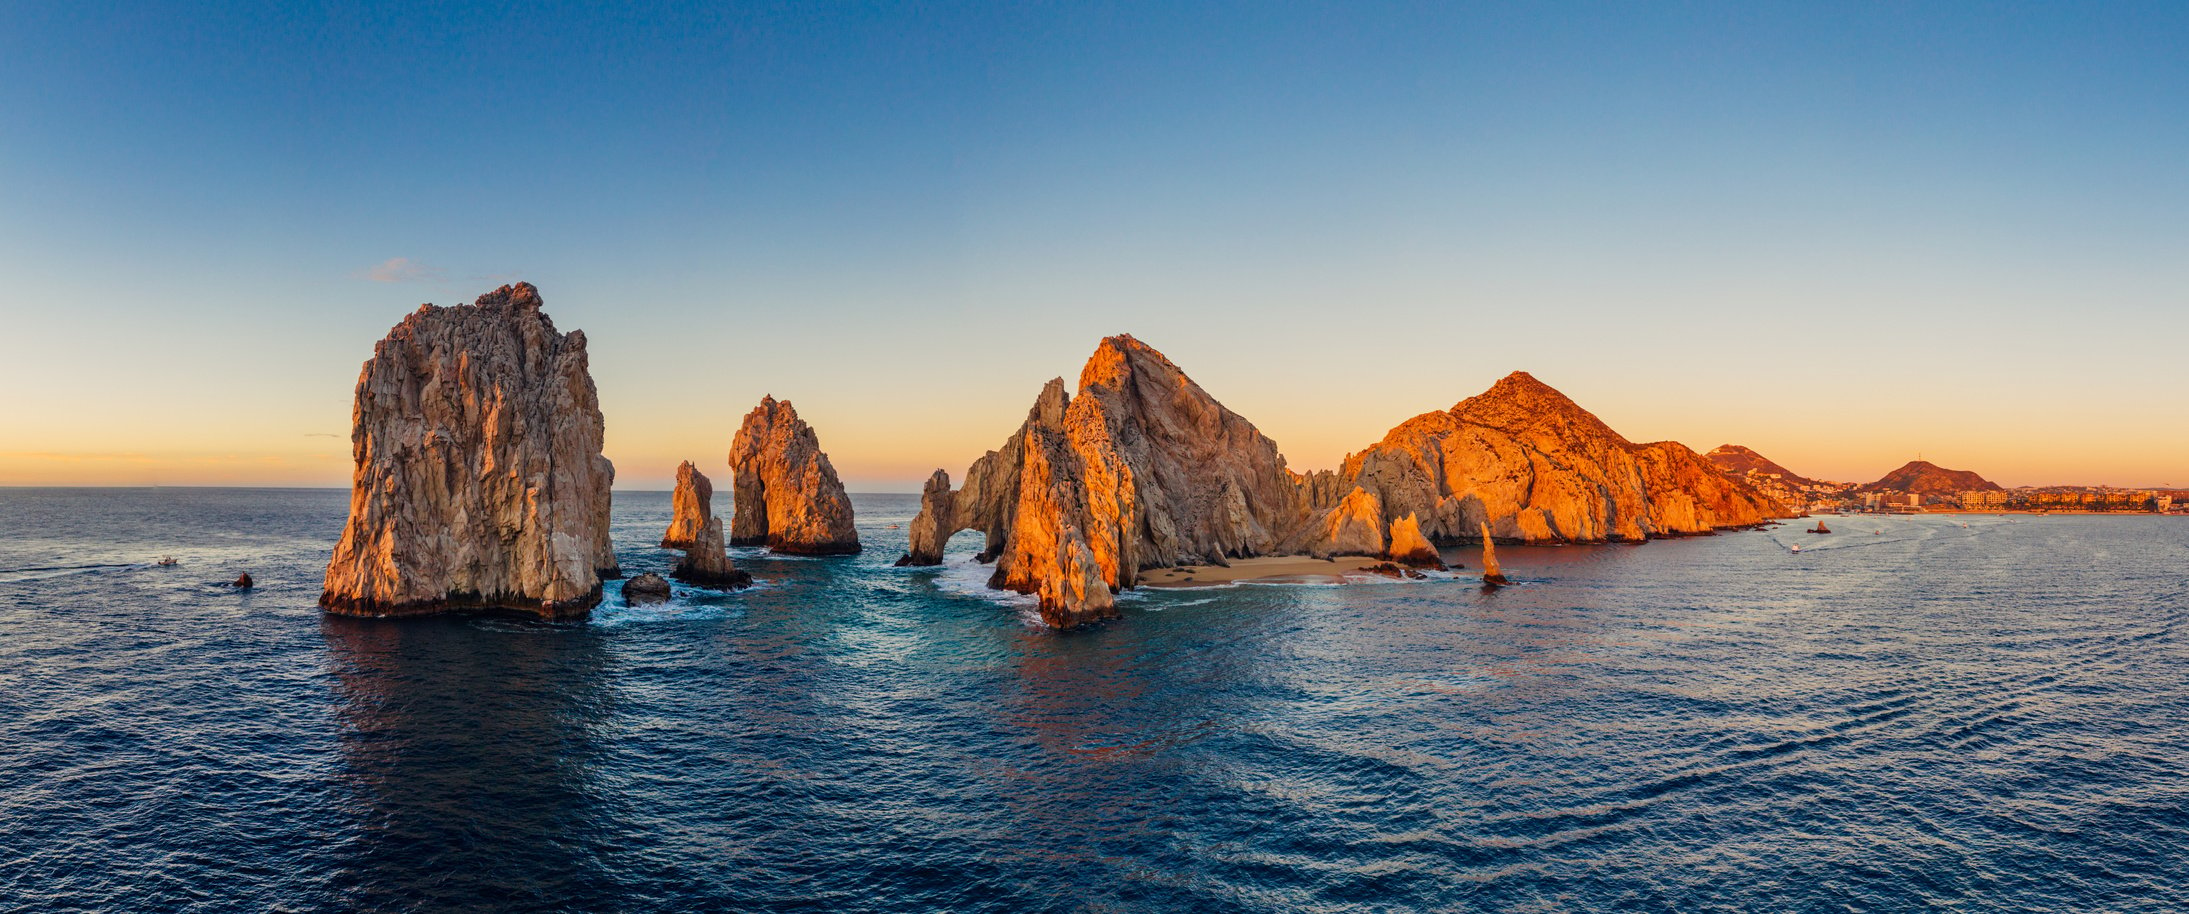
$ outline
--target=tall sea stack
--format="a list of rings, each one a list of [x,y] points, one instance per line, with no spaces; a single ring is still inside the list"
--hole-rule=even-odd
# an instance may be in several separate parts
[[[686,554],[672,569],[672,576],[692,585],[718,589],[742,588],[752,583],[752,575],[734,568],[726,553],[722,521],[711,510],[712,485],[709,479],[687,460],[680,465],[672,498],[673,508],[672,521],[661,542],[661,547],[681,550]]]
[[[588,365],[583,332],[557,333],[533,285],[521,283],[483,295],[472,306],[422,306],[393,328],[364,365],[356,388],[352,437],[355,462],[349,519],[328,568],[320,606],[331,613],[364,616],[402,616],[471,609],[514,609],[550,619],[583,618],[601,597],[601,579],[619,574],[607,527],[614,468],[602,454],[603,422]]]
[[[729,532],[731,545],[764,545],[779,553],[812,555],[854,554],[862,550],[854,527],[851,503],[811,427],[800,419],[789,400],[779,401],[768,395],[745,418],[734,438],[728,460],[733,473],[733,514]]]

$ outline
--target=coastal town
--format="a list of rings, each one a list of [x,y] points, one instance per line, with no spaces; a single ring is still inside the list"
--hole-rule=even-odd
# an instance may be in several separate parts
[[[1919,458],[1870,483],[1827,481],[1803,477],[1743,446],[1723,445],[1705,456],[1727,473],[1741,479],[1800,514],[1847,513],[1874,513],[2189,514],[2189,489],[2067,485],[2003,487],[1971,471],[1946,469]]]

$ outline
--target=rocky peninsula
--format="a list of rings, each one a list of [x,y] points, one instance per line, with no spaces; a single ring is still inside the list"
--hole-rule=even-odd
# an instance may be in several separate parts
[[[608,530],[613,465],[601,454],[604,427],[581,330],[558,334],[533,285],[522,283],[493,290],[466,307],[425,305],[402,320],[376,345],[356,384],[352,432],[354,467],[349,518],[329,564],[320,605],[330,613],[364,616],[403,616],[472,609],[516,610],[551,619],[583,618],[601,598],[601,579],[619,574]]]
[[[1212,397],[1159,352],[1128,335],[1104,339],[1081,373],[1075,396],[1060,377],[1047,383],[1016,434],[975,462],[957,490],[942,469],[929,478],[901,565],[938,565],[951,534],[974,529],[985,537],[978,561],[995,563],[989,586],[1038,595],[1043,620],[1063,629],[1116,615],[1112,592],[1139,584],[1143,571],[1291,555],[1323,560],[1351,557],[1343,569],[1365,569],[1367,556],[1418,568],[1444,568],[1435,543],[1640,541],[1656,536],[1700,534],[1786,515],[1785,509],[1676,442],[1632,443],[1563,395],[1522,372],[1509,376],[1484,394],[1400,424],[1379,443],[1349,457],[1339,470],[1299,474],[1289,470],[1275,443]],[[1179,586],[1194,576],[1169,571],[1158,583]],[[1285,566],[1286,575],[1316,573],[1313,566]]]
[[[1416,516],[1422,532],[1432,541],[1455,543],[1477,541],[1484,526],[1498,539],[1528,543],[1638,542],[1652,537],[1701,534],[1789,515],[1786,509],[1677,442],[1633,443],[1559,392],[1524,372],[1514,372],[1480,395],[1402,423],[1374,445],[1347,458],[1334,475],[1336,486],[1316,486],[1319,491],[1361,489],[1377,495],[1386,517]]]
[[[778,553],[809,555],[855,554],[861,550],[850,500],[810,426],[799,418],[790,401],[767,396],[746,416],[733,439],[728,461],[733,473],[733,512],[729,542],[733,545],[764,545]]]

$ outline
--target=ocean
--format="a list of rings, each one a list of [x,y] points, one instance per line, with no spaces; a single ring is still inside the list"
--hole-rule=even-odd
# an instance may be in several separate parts
[[[314,602],[347,506],[343,490],[0,488],[0,911],[1310,911],[2178,911],[2189,909],[2189,646],[2189,519],[2157,517],[1848,517],[1820,536],[1796,526],[1636,545],[1499,549],[1513,587],[1486,592],[1464,577],[1338,586],[1258,585],[1128,595],[1122,620],[1067,634],[1040,629],[1022,600],[986,594],[962,533],[944,570],[895,568],[915,496],[855,496],[865,554],[813,560],[733,550],[761,586],[728,595],[681,589],[670,605],[626,607],[615,584],[589,624],[551,625],[493,616],[380,621],[323,617]],[[617,493],[614,537],[626,572],[667,570],[668,493]],[[246,593],[220,585],[244,571],[260,584]]]

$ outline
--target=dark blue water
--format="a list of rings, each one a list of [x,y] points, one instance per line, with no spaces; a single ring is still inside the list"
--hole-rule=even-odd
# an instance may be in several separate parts
[[[2189,647],[2189,520],[2152,517],[1846,520],[1831,537],[1781,529],[1627,547],[1504,550],[1519,586],[1489,594],[1462,582],[1239,588],[1136,597],[1120,623],[1060,636],[977,592],[978,572],[893,569],[914,498],[859,497],[865,556],[809,561],[739,554],[764,587],[635,611],[613,592],[591,624],[559,627],[485,617],[387,622],[322,618],[313,605],[346,495],[332,490],[0,490],[0,908],[48,911],[1182,911],[2178,911],[2189,907]],[[627,570],[665,569],[666,494],[618,494],[616,542]],[[262,585],[248,594],[217,586],[245,570]]]

